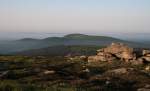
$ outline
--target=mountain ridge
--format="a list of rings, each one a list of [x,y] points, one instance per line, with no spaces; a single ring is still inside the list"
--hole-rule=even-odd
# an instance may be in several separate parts
[[[89,35],[77,33],[73,34],[69,34],[62,37],[49,37],[41,39],[31,38],[24,38],[17,41],[23,41],[26,40],[26,41],[30,40],[28,41],[33,40],[37,40],[41,41],[45,40],[58,39],[101,39],[99,38],[106,39],[111,39],[122,40],[120,39],[108,36],[101,36]]]
[[[62,37],[50,37],[42,39],[26,38],[18,40],[8,42],[4,44],[2,42],[0,45],[0,54],[6,54],[16,52],[27,51],[25,50],[39,49],[53,46],[64,45],[68,46],[71,45],[88,45],[101,46],[105,46],[111,44],[113,42],[119,42],[123,43],[128,44],[135,47],[145,47],[145,45],[140,45],[142,44],[132,42],[119,39],[107,36],[97,36],[91,35],[79,34],[75,33],[77,34],[69,34]]]

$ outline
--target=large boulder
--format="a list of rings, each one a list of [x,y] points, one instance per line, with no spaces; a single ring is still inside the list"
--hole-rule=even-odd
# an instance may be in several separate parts
[[[99,56],[95,55],[97,56],[89,56],[88,59],[88,63],[97,62],[103,61],[107,61],[105,57],[103,56]]]
[[[111,45],[105,48],[103,48],[96,51],[98,52],[97,55],[88,57],[88,62],[92,62],[107,61],[113,61],[115,59],[122,59],[126,61],[135,59],[136,58],[134,53],[133,52],[133,48],[131,48],[121,43],[112,43]]]
[[[55,71],[53,70],[45,70],[43,73],[46,75],[51,74],[55,74]]]
[[[150,66],[146,66],[145,69],[146,71],[150,71]]]
[[[106,53],[108,53],[112,54],[121,59],[130,60],[130,59],[134,59],[135,57],[134,51],[133,48],[131,48],[121,43],[112,43],[111,45],[103,49],[100,50],[102,51],[102,50]]]
[[[132,64],[136,65],[143,64],[146,60],[146,62],[150,62],[150,50],[143,50],[143,53],[142,51],[137,53],[135,48],[135,51],[134,48],[130,48],[130,47],[121,43],[112,43],[112,44],[108,46],[105,48],[104,48],[97,50],[97,55],[88,57],[88,62],[92,62],[107,61],[113,61],[115,59],[120,59],[126,62],[132,63]],[[138,53],[143,54],[139,56],[138,57]]]
[[[141,88],[136,91],[150,91],[150,89],[146,88]]]
[[[106,72],[109,73],[120,74],[124,74],[128,73],[128,69],[124,68],[117,68],[119,69],[110,70]]]
[[[135,55],[133,53],[125,51],[126,52],[122,52],[121,58],[128,62],[129,60],[133,60],[136,59]]]
[[[144,61],[150,62],[150,57],[145,56],[142,58],[146,60]]]
[[[150,57],[150,54],[146,54],[147,57]]]
[[[137,89],[137,91],[150,91],[150,85],[148,84],[146,85],[145,86],[145,87]]]
[[[150,50],[143,50],[143,53],[141,54],[145,55],[150,54]]]
[[[106,48],[104,48],[104,52],[113,53],[111,54],[116,54],[124,52],[128,52],[133,53],[133,48],[131,48],[121,43],[112,43],[111,45]]]
[[[139,58],[135,60],[132,60],[130,61],[132,65],[142,65],[144,63],[144,59],[143,58]]]
[[[9,71],[2,71],[4,72],[0,72],[0,78],[3,78],[8,75]]]
[[[102,62],[107,61],[112,61],[116,59],[113,55],[109,53],[99,52],[97,55],[93,56],[89,56],[88,58],[88,62],[91,62],[89,63],[93,62],[97,62],[104,61]]]

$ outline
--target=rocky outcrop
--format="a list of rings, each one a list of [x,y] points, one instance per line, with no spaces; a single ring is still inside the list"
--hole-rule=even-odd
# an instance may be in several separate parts
[[[128,73],[128,69],[126,68],[120,68],[118,69],[110,70],[106,73],[109,73],[120,74],[124,74]]]
[[[95,62],[104,61],[102,62],[107,61],[111,61],[116,59],[114,56],[109,53],[101,53],[101,55],[99,54],[95,56],[89,56],[88,58],[88,62]]]
[[[43,73],[46,75],[51,74],[55,74],[55,71],[53,70],[45,70]]]
[[[133,60],[135,58],[135,54],[133,52],[133,48],[131,48],[121,43],[112,43],[111,45],[105,48],[101,49],[96,52],[98,52],[97,55],[93,56],[90,56],[88,59],[89,62],[92,62],[92,59],[94,62],[99,61],[112,61],[116,59],[120,59],[128,61],[129,60]]]
[[[145,86],[145,87],[137,89],[137,91],[150,91],[150,85],[148,84],[146,85]]]
[[[120,43],[112,43],[111,45],[106,47],[107,48],[104,48],[97,50],[97,55],[93,56],[89,56],[88,58],[88,62],[90,63],[93,62],[108,61],[112,61],[116,59],[119,59],[126,62],[130,62],[134,64],[142,64],[144,60],[145,61],[150,62],[150,50],[143,50],[142,57],[138,57],[136,56],[136,52],[134,52],[134,48],[131,48],[124,44]]]
[[[145,55],[150,54],[150,50],[143,50],[143,53],[141,54]]]
[[[0,78],[3,78],[8,75],[9,71],[3,71],[5,72],[0,72]]]
[[[150,66],[146,66],[145,69],[146,71],[150,71]]]

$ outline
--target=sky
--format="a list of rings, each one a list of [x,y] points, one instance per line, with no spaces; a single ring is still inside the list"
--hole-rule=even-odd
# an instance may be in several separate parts
[[[6,34],[7,35],[11,33],[64,33],[83,33],[94,34],[115,33],[150,33],[150,0],[0,0],[0,35]]]

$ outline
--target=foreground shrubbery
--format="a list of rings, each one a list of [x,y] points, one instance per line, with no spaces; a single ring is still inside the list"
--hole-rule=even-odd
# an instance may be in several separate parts
[[[139,88],[141,88],[145,86],[146,85],[150,84],[150,76],[149,71],[145,71],[145,66],[149,66],[147,65],[142,65],[134,66],[130,64],[128,64],[118,60],[115,60],[110,63],[104,62],[97,63],[95,64],[88,64],[85,60],[81,60],[78,58],[76,58],[70,61],[67,59],[63,57],[48,57],[40,56],[36,57],[14,56],[1,56],[0,59],[0,91],[128,91],[135,91]]]

